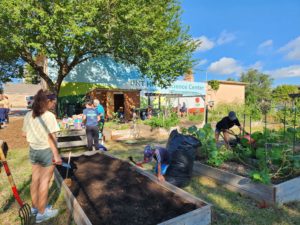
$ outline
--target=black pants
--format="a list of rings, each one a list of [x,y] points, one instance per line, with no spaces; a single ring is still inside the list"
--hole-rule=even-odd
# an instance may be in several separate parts
[[[96,150],[99,150],[99,128],[96,126],[86,126],[87,145],[88,150],[90,150],[91,152],[92,148],[93,144],[94,144]]]

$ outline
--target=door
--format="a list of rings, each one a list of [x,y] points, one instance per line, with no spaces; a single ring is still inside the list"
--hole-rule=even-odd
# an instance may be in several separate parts
[[[123,109],[123,113],[125,109],[124,108],[124,94],[114,94],[114,112],[118,112],[121,106]]]

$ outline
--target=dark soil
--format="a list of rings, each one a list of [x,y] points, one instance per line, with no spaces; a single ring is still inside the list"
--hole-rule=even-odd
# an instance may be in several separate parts
[[[167,191],[163,188],[146,177],[135,171],[130,164],[101,154],[96,154],[92,156],[82,156],[71,159],[74,170],[71,176],[73,183],[70,189],[91,221],[95,225],[154,225],[186,213],[198,208],[195,204],[186,202],[171,192]],[[61,170],[62,177],[66,175],[65,171]]]

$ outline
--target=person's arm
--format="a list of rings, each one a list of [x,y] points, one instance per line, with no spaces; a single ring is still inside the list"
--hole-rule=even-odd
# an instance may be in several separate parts
[[[54,164],[59,165],[63,164],[62,163],[62,160],[60,156],[59,152],[57,148],[56,141],[56,137],[55,133],[49,133],[48,136],[48,142],[52,151],[54,160]]]
[[[165,179],[163,175],[161,173],[161,163],[158,163],[158,167],[157,176],[159,181],[165,181]]]

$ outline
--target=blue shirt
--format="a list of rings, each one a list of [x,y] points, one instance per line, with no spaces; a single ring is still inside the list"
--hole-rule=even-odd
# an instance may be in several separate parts
[[[154,154],[154,157],[157,161],[158,163],[165,164],[169,164],[170,158],[169,153],[166,148],[158,147],[157,146]]]
[[[98,126],[98,120],[97,118],[98,114],[96,109],[92,108],[87,108],[83,110],[83,113],[86,117],[86,126]]]
[[[97,110],[98,114],[101,114],[101,119],[104,119],[105,115],[105,111],[102,105],[100,103],[97,107]]]

